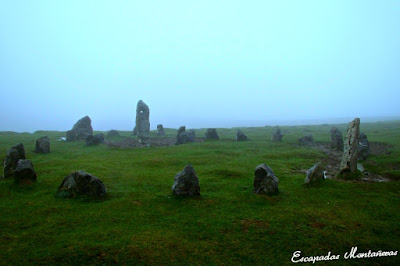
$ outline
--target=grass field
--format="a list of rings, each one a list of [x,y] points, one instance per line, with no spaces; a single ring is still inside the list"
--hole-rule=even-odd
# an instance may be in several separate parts
[[[0,180],[0,265],[52,264],[133,264],[270,265],[291,264],[292,253],[300,249],[302,256],[325,256],[330,252],[341,256],[334,264],[400,265],[400,256],[344,260],[343,255],[357,245],[359,252],[378,251],[400,251],[400,183],[396,181],[386,183],[346,182],[338,180],[326,180],[321,186],[303,187],[305,175],[302,171],[309,168],[325,156],[319,149],[297,146],[298,138],[312,133],[317,143],[329,143],[331,125],[281,127],[284,136],[282,143],[274,143],[269,140],[274,127],[242,128],[251,140],[244,142],[234,142],[236,129],[217,129],[221,140],[165,147],[135,148],[110,148],[105,145],[87,147],[83,141],[71,142],[56,141],[66,132],[39,131],[32,134],[7,132],[0,132],[0,154],[4,157],[8,148],[19,142],[24,143],[27,158],[33,162],[38,178],[34,186],[16,186],[12,179]],[[366,133],[370,142],[383,142],[391,145],[390,154],[371,155],[364,165],[367,171],[400,180],[400,121],[361,124],[361,131]],[[106,186],[108,195],[102,200],[83,197],[68,199],[55,197],[57,188],[65,176],[76,170],[83,170],[100,178]],[[173,177],[189,163],[193,165],[199,178],[201,197],[179,197],[172,194]],[[261,163],[269,165],[279,179],[279,194],[271,197],[252,193],[255,167]],[[37,154],[33,153],[35,140],[46,134],[51,138],[51,154]],[[115,140],[132,137],[130,132],[123,132]],[[176,129],[166,129],[167,136],[176,136]],[[346,124],[336,125],[345,134]],[[195,130],[198,137],[204,136],[204,130]]]

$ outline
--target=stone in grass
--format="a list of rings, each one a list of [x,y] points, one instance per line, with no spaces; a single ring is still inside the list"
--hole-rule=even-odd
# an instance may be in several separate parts
[[[219,137],[216,129],[214,128],[208,128],[205,134],[205,138],[208,139],[220,140],[219,139]]]
[[[360,133],[359,137],[358,148],[358,160],[365,160],[368,158],[369,152],[369,143],[367,137],[365,133]]]
[[[14,179],[16,183],[21,184],[30,184],[36,181],[37,180],[37,176],[32,163],[30,160],[19,160],[16,168],[14,174]]]
[[[119,132],[116,130],[109,130],[107,133],[107,137],[111,137],[120,136]]]
[[[275,142],[281,142],[282,140],[283,134],[281,133],[281,129],[278,127],[277,129],[273,131],[271,138],[272,141]]]
[[[6,178],[13,177],[14,173],[15,170],[18,164],[18,160],[25,159],[25,151],[24,147],[22,143],[18,143],[7,150],[6,156],[3,162],[3,177]]]
[[[246,141],[248,139],[247,135],[245,135],[239,128],[237,131],[236,137],[236,141]]]
[[[165,132],[162,124],[158,124],[157,127],[157,136],[165,136]]]
[[[309,169],[307,171],[306,177],[304,181],[304,184],[312,184],[320,182],[324,180],[324,174],[323,169],[320,162],[319,162]]]
[[[48,136],[44,136],[36,140],[35,147],[35,152],[37,153],[41,153],[45,154],[46,153],[50,153],[50,138],[49,140]]]
[[[343,138],[342,133],[338,128],[334,127],[333,127],[330,132],[331,136],[331,149],[342,151],[343,151]]]
[[[190,142],[194,142],[195,140],[195,132],[194,130],[190,130],[189,132],[184,131],[186,130],[185,126],[181,126],[178,130],[177,134],[177,138],[176,145],[183,144]]]
[[[66,177],[64,179],[58,188],[57,194],[59,197],[68,198],[75,197],[79,195],[85,195],[93,197],[104,197],[106,194],[106,189],[104,185],[101,180],[94,176],[90,174],[83,171],[77,171],[71,173]]]
[[[278,185],[279,181],[270,167],[263,163],[255,167],[254,188],[253,192],[257,194],[264,194],[271,195],[278,194],[279,192]]]
[[[85,140],[86,141],[86,145],[89,146],[97,145],[101,143],[104,143],[104,134],[100,133],[99,134],[93,135],[88,135]]]
[[[346,179],[346,173],[356,173],[357,171],[358,150],[359,134],[360,118],[356,118],[347,126],[347,133],[344,144],[344,149],[339,169],[340,173],[339,177],[340,176]]]
[[[188,164],[183,170],[175,175],[174,179],[174,183],[172,187],[172,190],[175,195],[189,195],[191,196],[196,195],[200,195],[200,190],[199,181],[195,171],[192,165]]]
[[[299,138],[299,141],[300,145],[309,146],[313,146],[315,143],[312,135],[310,134],[308,135],[307,135],[301,138]]]

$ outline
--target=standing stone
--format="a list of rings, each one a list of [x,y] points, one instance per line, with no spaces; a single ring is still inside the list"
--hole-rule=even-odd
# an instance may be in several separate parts
[[[299,138],[299,141],[300,145],[311,146],[313,146],[315,143],[312,135],[310,134],[301,138]]]
[[[199,181],[195,171],[192,165],[188,164],[183,170],[175,175],[174,179],[174,183],[172,187],[172,190],[175,195],[200,195],[200,190]]]
[[[13,177],[18,164],[18,160],[25,159],[25,151],[24,147],[22,143],[20,143],[13,146],[7,150],[6,156],[3,162],[3,177],[6,178]]]
[[[44,136],[36,140],[35,148],[35,152],[37,153],[41,153],[45,154],[46,153],[50,153],[50,138],[49,140],[48,136]]]
[[[281,130],[282,129],[278,128],[277,129],[273,131],[272,135],[271,140],[275,142],[281,142],[283,136],[281,132]]]
[[[338,128],[334,127],[333,127],[330,132],[331,136],[331,149],[342,151],[343,151],[343,138],[342,133]]]
[[[18,164],[16,169],[15,170],[14,175],[14,179],[16,183],[23,184],[29,184],[36,181],[37,177],[37,176],[32,163],[30,160],[23,160],[23,159],[18,161]]]
[[[157,136],[165,136],[165,132],[162,124],[158,124],[160,125],[157,125]]]
[[[150,128],[149,117],[149,107],[141,100],[140,100],[137,105],[136,114],[136,127],[138,139],[140,143],[147,143],[147,141],[149,137]]]
[[[185,131],[185,126],[181,126],[178,130],[177,134],[177,138],[176,145],[183,144],[190,142],[194,142],[195,136],[195,132],[192,130],[188,132]]]
[[[111,137],[120,136],[119,132],[116,130],[109,130],[107,133],[107,137]]]
[[[247,136],[248,135],[245,135],[239,128],[237,131],[236,137],[236,141],[246,141],[248,139]]]
[[[88,135],[92,135],[93,134],[93,130],[91,124],[91,120],[87,115],[76,122],[73,127],[70,131],[67,131],[66,137],[66,141],[83,140],[85,140]]]
[[[270,167],[262,163],[255,168],[254,187],[254,188],[253,192],[257,194],[264,194],[271,195],[279,193],[278,185],[279,181]]]
[[[360,119],[359,118],[355,118],[348,126],[347,131],[347,133],[344,144],[344,150],[340,166],[340,174],[342,174],[348,172],[356,172],[357,170],[358,149],[359,127],[360,123]]]
[[[360,133],[358,145],[358,160],[366,160],[369,154],[369,143],[367,137],[364,133]]]
[[[208,128],[205,134],[206,139],[210,139],[219,140],[219,137],[216,129],[214,128]]]
[[[93,135],[88,135],[85,140],[86,141],[86,145],[89,146],[97,145],[101,143],[104,143],[104,134],[100,133],[99,134]]]
[[[307,173],[306,177],[304,181],[304,184],[312,184],[318,182],[319,182],[325,179],[323,169],[320,162],[319,162],[316,164],[307,171]]]
[[[104,185],[101,180],[94,176],[90,174],[83,171],[77,171],[71,173],[66,177],[64,179],[58,188],[57,193],[59,197],[69,198],[74,197],[78,195],[87,195],[93,197],[102,197],[106,195],[106,189]]]

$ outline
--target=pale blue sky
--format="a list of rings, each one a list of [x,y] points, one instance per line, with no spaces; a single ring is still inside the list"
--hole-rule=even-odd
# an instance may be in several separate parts
[[[141,98],[150,108],[150,121],[152,130],[161,122],[166,127],[185,125],[189,128],[199,127],[265,125],[282,121],[384,116],[399,117],[400,69],[400,1],[357,1],[353,0],[317,1],[128,1],[0,1],[0,83],[1,93],[0,116],[0,130],[33,131],[42,129],[53,130],[68,130],[81,116],[90,115],[95,131],[112,129],[131,130],[134,125],[136,105]]]

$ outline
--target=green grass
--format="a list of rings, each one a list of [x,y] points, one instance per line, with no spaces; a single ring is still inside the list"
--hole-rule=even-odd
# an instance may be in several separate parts
[[[274,127],[252,128],[241,128],[250,139],[246,142],[234,142],[237,128],[218,130],[221,140],[166,147],[137,148],[133,149],[109,148],[104,145],[86,147],[83,141],[73,142],[55,141],[60,137],[65,136],[65,132],[0,133],[0,153],[5,156],[7,148],[21,141],[25,146],[27,158],[32,161],[38,176],[38,182],[30,187],[17,187],[11,179],[0,180],[0,264],[8,264],[159,264],[248,265],[289,264],[294,251],[299,250],[306,256],[326,255],[329,251],[342,257],[335,263],[350,264],[400,264],[400,254],[396,257],[344,260],[342,255],[356,245],[359,251],[400,250],[400,182],[366,183],[329,180],[316,186],[308,187],[303,186],[305,175],[299,171],[310,168],[325,155],[317,149],[297,146],[297,139],[311,133],[317,143],[328,143],[331,125],[311,126],[281,127],[284,136],[282,144],[269,141]],[[399,176],[400,140],[400,121],[362,125],[362,131],[367,134],[369,141],[384,142],[392,145],[390,155],[371,155],[365,164],[367,171],[394,177]],[[65,176],[76,170],[84,170],[100,178],[107,187],[108,194],[104,200],[94,200],[84,197],[65,199],[55,197],[56,190]],[[201,197],[180,197],[172,195],[173,177],[189,163],[193,164],[198,176],[201,189]],[[271,197],[252,193],[255,166],[263,162],[271,167],[279,179],[279,194]],[[35,139],[47,134],[51,140],[51,154],[33,153]],[[130,132],[120,132],[121,136],[112,140],[119,140],[132,137]],[[167,136],[175,137],[176,129],[165,129]],[[197,137],[203,137],[206,129],[196,130]],[[345,132],[346,125],[334,125]]]

